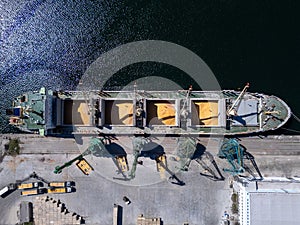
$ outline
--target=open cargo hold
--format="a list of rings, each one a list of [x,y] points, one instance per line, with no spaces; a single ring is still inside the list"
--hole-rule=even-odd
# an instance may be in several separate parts
[[[214,91],[194,91],[190,90],[168,91],[146,91],[142,90],[126,91],[54,91],[42,89],[37,92],[28,92],[14,99],[12,108],[6,110],[10,116],[10,123],[15,126],[27,132],[56,136],[63,135],[87,134],[102,135],[217,135],[226,135],[224,136],[258,133],[277,129],[284,125],[291,115],[290,108],[279,97],[257,93],[250,93],[245,90],[250,86],[246,85],[242,92],[232,90]]]

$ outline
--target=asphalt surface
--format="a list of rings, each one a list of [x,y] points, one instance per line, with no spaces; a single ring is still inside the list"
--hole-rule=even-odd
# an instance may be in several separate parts
[[[210,224],[214,225],[219,223],[223,214],[224,210],[230,211],[230,198],[232,191],[229,187],[228,175],[221,170],[228,166],[227,162],[216,157],[219,140],[215,138],[208,139],[200,138],[200,142],[206,151],[212,154],[219,168],[226,179],[222,181],[214,181],[198,163],[192,161],[188,172],[178,172],[178,163],[174,158],[174,146],[175,140],[168,138],[160,138],[152,141],[163,146],[167,156],[168,168],[175,173],[177,179],[186,185],[181,185],[174,179],[167,179],[171,176],[166,172],[164,177],[156,170],[156,162],[148,157],[140,157],[144,165],[138,165],[135,180],[125,181],[111,158],[105,158],[92,155],[85,157],[90,164],[94,167],[94,171],[88,176],[84,175],[75,165],[68,167],[59,175],[53,173],[54,168],[73,158],[88,146],[88,138],[76,143],[72,138],[67,140],[48,138],[35,138],[28,136],[21,138],[21,155],[14,157],[6,156],[0,165],[0,187],[24,178],[34,171],[40,176],[49,181],[72,180],[76,182],[76,192],[68,194],[52,195],[66,203],[70,211],[75,212],[83,217],[87,224],[112,224],[113,218],[113,205],[117,204],[123,207],[123,224],[136,224],[137,216],[142,214],[146,217],[161,217],[166,225],[180,224],[187,222],[191,224]],[[292,137],[285,137],[277,136],[266,139],[254,138],[242,138],[241,143],[255,156],[255,160],[264,177],[292,177],[298,175],[300,158],[298,154],[300,140],[298,136]],[[35,197],[26,196],[20,196],[20,191],[17,190],[5,198],[0,199],[0,225],[18,223],[17,211],[21,201],[33,201]],[[131,139],[125,138],[113,141],[124,149],[127,153],[128,164],[130,169],[133,161]],[[126,205],[122,196],[127,196],[131,201],[131,205]],[[209,167],[216,171],[211,163],[206,162]],[[289,148],[282,148],[288,144]]]

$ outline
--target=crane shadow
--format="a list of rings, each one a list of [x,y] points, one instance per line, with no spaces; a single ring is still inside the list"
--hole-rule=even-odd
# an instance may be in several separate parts
[[[214,181],[222,181],[225,179],[220,170],[213,156],[210,152],[203,152],[203,153],[200,157],[196,157],[195,160],[202,168],[204,170],[200,172],[200,176],[201,175],[210,179]]]
[[[250,152],[246,151],[246,147],[242,145],[241,146],[245,149],[244,153],[244,164],[243,166],[246,172],[247,172],[253,177],[250,180],[252,181],[263,180],[263,177],[259,169],[259,168],[256,163],[255,158]],[[248,164],[249,160],[251,163]],[[245,161],[246,158],[247,161]],[[258,175],[259,177],[256,176]]]

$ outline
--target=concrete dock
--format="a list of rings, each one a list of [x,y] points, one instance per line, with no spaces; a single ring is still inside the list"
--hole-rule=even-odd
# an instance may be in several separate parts
[[[71,180],[76,181],[76,193],[58,195],[59,199],[67,204],[70,210],[77,213],[84,218],[87,224],[104,225],[113,224],[113,209],[115,204],[123,206],[123,224],[136,224],[138,216],[142,214],[148,218],[161,218],[164,224],[168,225],[188,223],[189,225],[196,224],[214,225],[219,223],[223,214],[224,210],[230,212],[232,191],[230,184],[231,176],[222,171],[222,168],[229,166],[227,162],[218,158],[217,155],[220,138],[198,138],[198,142],[202,145],[204,150],[213,156],[225,180],[214,180],[204,174],[204,170],[196,162],[192,161],[188,172],[177,171],[177,163],[173,159],[175,155],[176,139],[169,137],[154,137],[150,140],[162,147],[167,156],[168,166],[185,185],[178,185],[175,180],[169,179],[169,173],[164,178],[157,170],[155,161],[149,158],[142,157],[143,165],[138,165],[135,179],[126,181],[117,169],[112,159],[90,155],[85,157],[90,164],[94,167],[94,171],[88,176],[84,175],[74,164],[67,168],[60,174],[53,174],[54,166],[61,165],[84,151],[89,143],[89,137],[77,137],[76,140],[50,137],[40,137],[32,135],[2,135],[1,140],[3,147],[11,137],[20,139],[20,155],[15,157],[5,156],[0,165],[0,187],[24,178],[34,171],[40,176],[50,181]],[[260,170],[265,178],[278,177],[297,177],[300,171],[300,136],[269,136],[264,138],[256,137],[240,138],[240,143],[253,155]],[[17,214],[18,204],[23,200],[34,202],[36,196],[21,196],[18,190],[0,201],[0,224],[14,224],[18,221]],[[132,150],[132,138],[126,137],[118,137],[111,141],[126,152],[130,169],[133,161]],[[131,205],[126,205],[122,196],[127,196],[131,201]]]
[[[82,138],[78,136],[75,139],[71,138],[43,137],[36,135],[2,135],[0,139],[3,142],[11,138],[19,138],[21,142],[21,154],[75,154],[84,149],[88,144],[89,137],[82,136],[84,137]],[[247,151],[257,155],[300,155],[300,136],[287,136],[281,135],[279,136],[264,136],[260,137],[256,136],[250,137],[242,137],[238,139],[242,145],[246,147]],[[170,137],[150,137],[151,140],[163,146],[166,153],[172,153],[176,145],[176,138]],[[204,145],[207,151],[217,152],[219,141],[223,138],[213,137],[198,137],[198,142]],[[132,153],[132,137],[122,136],[112,139],[112,141],[123,147],[128,154]]]

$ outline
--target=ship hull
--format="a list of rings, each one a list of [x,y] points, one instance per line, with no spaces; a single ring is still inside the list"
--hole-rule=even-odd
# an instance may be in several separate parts
[[[233,90],[213,91],[145,91],[141,90],[117,92],[113,91],[54,91],[42,89],[38,92],[30,92],[18,97],[14,100],[10,122],[21,129],[39,133],[43,135],[64,136],[80,134],[85,135],[142,135],[146,136],[153,135],[167,135],[171,136],[186,135],[200,136],[205,135],[244,135],[275,130],[284,125],[291,115],[290,109],[284,101],[277,97],[263,94],[245,92],[240,100],[241,93]]]

